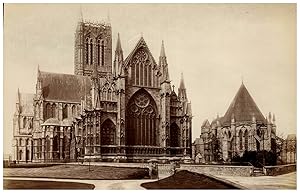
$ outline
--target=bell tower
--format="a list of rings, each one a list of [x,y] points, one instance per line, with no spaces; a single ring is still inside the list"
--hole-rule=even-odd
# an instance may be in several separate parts
[[[75,36],[74,71],[76,75],[92,76],[95,64],[98,73],[98,77],[102,77],[108,74],[112,74],[112,35],[111,26],[109,23],[101,22],[88,22],[80,20],[77,25]]]

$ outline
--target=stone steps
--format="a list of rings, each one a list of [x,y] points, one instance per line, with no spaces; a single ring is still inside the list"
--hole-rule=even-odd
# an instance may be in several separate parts
[[[264,176],[263,168],[255,168],[254,167],[252,176],[256,176],[254,177],[259,176]]]

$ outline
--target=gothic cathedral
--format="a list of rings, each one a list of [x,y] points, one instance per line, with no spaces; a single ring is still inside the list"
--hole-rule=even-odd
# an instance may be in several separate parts
[[[83,160],[90,159],[94,161],[124,161],[129,162],[144,161],[150,159],[167,159],[174,156],[189,160],[191,156],[191,145],[192,121],[191,104],[188,100],[184,81],[182,76],[177,95],[171,85],[168,69],[168,64],[163,41],[160,54],[157,64],[142,36],[132,51],[124,60],[119,33],[117,39],[114,60],[112,60],[112,29],[109,23],[94,23],[79,21],[77,27],[75,35],[74,75],[70,74],[51,73],[38,70],[35,94],[17,93],[17,97],[13,128],[14,141],[13,145],[15,158],[19,162],[53,162]]]

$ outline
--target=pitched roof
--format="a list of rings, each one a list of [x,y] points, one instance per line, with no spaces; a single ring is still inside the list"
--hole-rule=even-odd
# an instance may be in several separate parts
[[[251,121],[253,116],[254,116],[257,122],[261,122],[266,123],[266,119],[265,118],[257,106],[255,102],[249,93],[244,84],[242,84],[232,102],[224,116],[221,121],[224,125],[225,124],[231,123],[232,116],[234,116],[235,121],[238,122],[247,121]]]
[[[91,81],[90,77],[78,75],[64,74],[53,73],[45,72],[41,72],[40,75],[40,79],[42,83],[43,95],[44,98],[50,100],[62,101],[75,102],[80,102],[83,97],[90,92],[91,86]]]
[[[19,98],[20,96],[20,104],[19,104],[21,108],[21,113],[22,115],[33,116],[34,114],[33,103],[33,99],[35,95],[31,93],[20,93]]]

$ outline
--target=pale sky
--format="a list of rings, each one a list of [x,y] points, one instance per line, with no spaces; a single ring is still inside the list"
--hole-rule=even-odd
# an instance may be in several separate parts
[[[277,133],[289,134],[296,133],[296,4],[81,4],[83,16],[85,20],[95,21],[106,20],[109,12],[113,36],[113,53],[115,48],[117,33],[120,33],[122,47],[125,59],[133,49],[142,34],[157,63],[160,51],[161,41],[164,40],[169,69],[170,77],[177,91],[179,84],[181,71],[183,73],[189,99],[192,103],[193,119],[193,140],[200,135],[202,122],[206,119],[212,120],[218,114],[223,117],[241,84],[242,76],[245,85],[263,114],[267,115],[269,111],[276,114]],[[36,80],[37,66],[43,71],[74,74],[74,33],[80,14],[80,4],[10,4],[6,4],[4,12],[4,153],[10,153],[12,142],[12,127],[17,88],[19,87],[21,92],[34,93]]]

